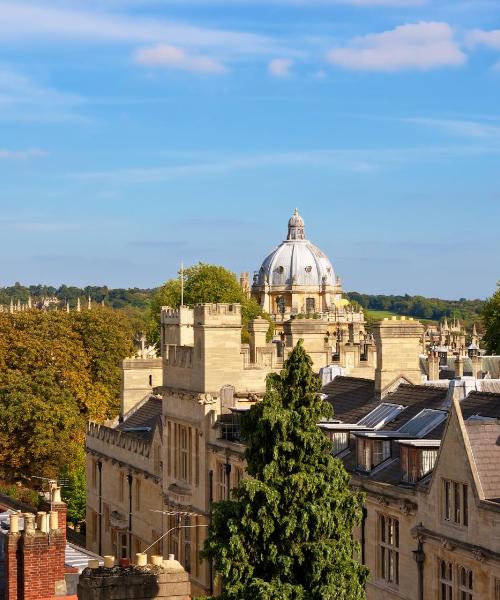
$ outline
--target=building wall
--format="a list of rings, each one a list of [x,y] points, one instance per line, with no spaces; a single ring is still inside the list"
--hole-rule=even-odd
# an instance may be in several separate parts
[[[108,444],[103,440],[87,437],[87,525],[86,540],[87,548],[99,554],[110,554],[120,557],[121,553],[120,547],[126,544],[127,551],[131,556],[143,550],[162,534],[164,517],[162,513],[163,507],[161,474],[162,438],[157,430],[150,447],[150,451],[146,453],[142,444],[143,455],[136,455],[132,450],[123,448],[116,444]],[[130,506],[130,489],[129,476],[131,476],[132,508],[132,522],[131,537],[128,533]],[[125,534],[125,540],[118,537],[119,532]],[[99,548],[99,528],[101,532],[101,544]],[[101,463],[101,475],[99,479],[99,463]]]
[[[125,414],[148,394],[151,393],[154,387],[161,386],[162,382],[162,362],[161,358],[151,359],[145,359],[135,358],[122,360],[122,379],[121,402],[121,415]]]

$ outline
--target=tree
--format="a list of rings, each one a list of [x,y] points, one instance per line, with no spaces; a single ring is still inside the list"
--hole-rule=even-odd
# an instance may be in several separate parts
[[[61,474],[62,480],[67,480],[67,484],[62,487],[62,498],[67,504],[67,519],[75,525],[77,525],[84,521],[86,516],[86,472],[83,459],[80,464],[72,469],[65,467]]]
[[[124,314],[109,308],[97,306],[90,311],[74,312],[29,310],[11,314],[0,312],[0,463],[8,475],[45,475],[56,478],[64,467],[76,468],[84,460],[80,449],[84,443],[86,420],[101,421],[117,414],[120,389],[120,362],[132,351],[131,330]]]
[[[487,353],[494,354],[500,354],[500,280],[497,284],[497,290],[486,302],[482,314],[485,331],[483,337],[483,341],[486,347]]]
[[[244,479],[234,493],[234,499],[213,504],[212,520],[202,556],[212,560],[221,578],[223,600],[360,600],[365,598],[364,586],[368,571],[355,558],[358,547],[351,537],[353,527],[361,520],[362,495],[349,491],[349,477],[341,462],[331,456],[331,443],[316,424],[331,415],[331,406],[319,397],[320,381],[311,368],[311,361],[300,341],[288,358],[281,373],[268,375],[266,393],[262,401],[254,405],[242,418],[242,433],[248,445],[246,456],[249,478]]]
[[[195,265],[183,270],[184,286],[184,305],[191,307],[199,303],[242,303],[243,341],[247,341],[246,325],[250,319],[262,316],[270,321],[270,330],[272,334],[270,317],[265,313],[254,299],[246,297],[234,273],[221,266],[201,263]],[[162,306],[179,307],[181,302],[181,286],[180,279],[172,279],[156,290],[151,300],[150,311],[150,322],[149,337],[150,341],[159,344],[160,313]]]

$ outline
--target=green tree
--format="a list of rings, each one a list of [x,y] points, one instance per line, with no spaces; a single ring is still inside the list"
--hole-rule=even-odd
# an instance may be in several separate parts
[[[84,521],[86,516],[86,472],[83,457],[79,464],[72,469],[65,467],[60,475],[66,482],[62,489],[62,499],[67,503],[67,517],[69,521],[76,525]]]
[[[485,344],[487,353],[496,354],[500,354],[500,282],[498,282],[496,291],[486,302],[482,313],[484,328],[483,343]]]
[[[184,305],[193,306],[199,303],[242,303],[243,341],[248,341],[246,327],[249,320],[260,316],[268,319],[270,323],[270,332],[272,336],[272,327],[270,317],[265,313],[254,299],[246,297],[234,273],[221,266],[201,263],[195,265],[183,270],[184,288]],[[149,335],[150,341],[159,344],[160,313],[162,306],[179,307],[181,302],[181,284],[180,279],[170,279],[154,293],[150,305],[150,322]]]
[[[320,383],[311,368],[311,361],[300,341],[287,360],[280,374],[269,374],[267,381],[267,390],[262,402],[256,403],[242,419],[242,432],[248,445],[246,456],[250,478],[244,479],[234,492],[234,499],[213,504],[212,522],[202,556],[212,560],[222,580],[222,600],[360,600],[365,598],[364,585],[368,572],[355,558],[358,548],[351,536],[353,527],[361,521],[362,496],[349,490],[349,477],[341,462],[331,456],[331,444],[317,426],[319,421],[330,416],[332,408],[319,397]]]
[[[85,422],[80,414],[77,401],[68,390],[60,385],[58,373],[51,369],[46,368],[32,373],[11,370],[0,373],[0,462],[4,468],[14,474],[18,472],[40,476],[57,477],[62,464],[73,464],[84,441],[84,432]]]

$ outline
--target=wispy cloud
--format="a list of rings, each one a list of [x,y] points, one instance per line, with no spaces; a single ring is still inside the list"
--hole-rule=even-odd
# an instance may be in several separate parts
[[[195,54],[189,54],[181,48],[164,44],[156,44],[158,45],[137,50],[134,54],[134,61],[138,64],[150,67],[157,67],[209,74],[222,74],[227,72],[227,68],[220,62],[212,58]]]
[[[34,148],[25,150],[17,150],[1,149],[0,147],[0,159],[13,160],[22,160],[46,156],[48,153],[44,150]]]
[[[485,46],[493,49],[500,50],[500,29],[494,30],[488,30],[475,29],[466,34],[466,40],[468,44],[472,47],[479,46]]]
[[[268,73],[274,77],[281,78],[286,78],[290,77],[291,73],[291,69],[293,65],[293,61],[290,59],[280,58],[276,58],[271,60],[268,64]]]
[[[331,64],[347,69],[355,70],[378,71],[426,70],[449,66],[458,66],[466,63],[466,56],[455,41],[453,29],[447,23],[439,22],[421,22],[401,25],[392,30],[367,35],[353,38],[347,46],[334,48],[328,53],[327,58]]]
[[[9,68],[0,66],[0,119],[13,119],[33,121],[77,121],[88,120],[79,113],[83,101],[79,96],[62,92],[43,84],[37,82],[24,74],[19,73]]]
[[[203,27],[177,21],[120,14],[98,10],[75,10],[31,3],[0,1],[0,35],[3,40],[21,40],[26,38],[54,43],[61,41],[82,41],[98,43],[140,44],[156,42],[186,48],[207,48],[223,50],[231,55],[250,54],[265,54],[276,51],[278,44],[271,38],[253,33]]]
[[[406,118],[402,120],[405,122],[420,125],[440,130],[452,134],[465,137],[484,139],[500,140],[500,126],[482,122],[468,120],[448,119],[440,119],[415,117],[413,118]]]
[[[138,168],[124,168],[109,170],[76,172],[66,175],[69,179],[112,182],[116,184],[129,183],[137,184],[166,182],[184,178],[190,179],[221,175],[236,171],[273,168],[290,168],[327,169],[368,175],[381,169],[398,168],[403,164],[430,163],[434,164],[453,159],[474,157],[500,154],[500,146],[492,144],[478,145],[469,144],[460,146],[433,146],[406,148],[337,149],[325,150],[309,150],[293,152],[275,152],[243,155],[225,154],[214,157],[211,161],[197,162],[180,165]]]
[[[384,6],[398,8],[417,6],[428,4],[431,0],[112,0],[108,3],[119,6],[178,5],[219,6],[224,6],[229,5],[234,7],[240,5],[248,6],[271,5],[281,5],[299,7],[322,6],[349,5],[364,7],[379,7]]]

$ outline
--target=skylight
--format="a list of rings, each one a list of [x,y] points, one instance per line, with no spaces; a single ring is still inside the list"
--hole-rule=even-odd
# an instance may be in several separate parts
[[[373,410],[356,423],[356,424],[374,428],[376,430],[381,428],[388,423],[392,421],[404,410],[405,406],[391,403],[382,403]]]
[[[419,438],[424,436],[431,431],[446,419],[447,413],[440,410],[428,409],[424,409],[407,422],[406,422],[396,431]]]

